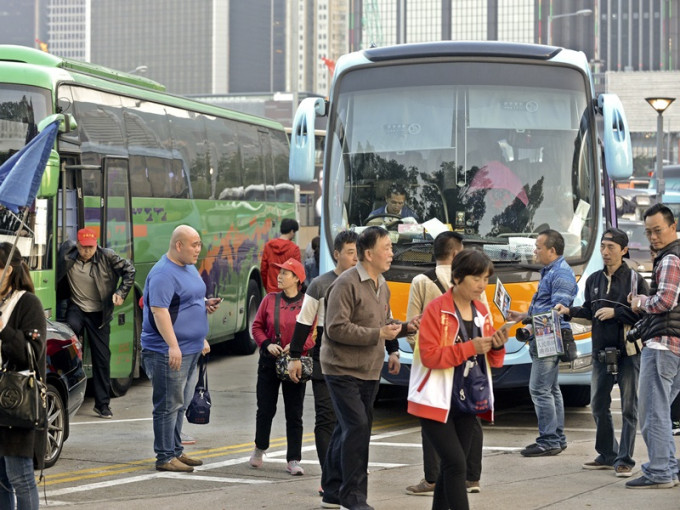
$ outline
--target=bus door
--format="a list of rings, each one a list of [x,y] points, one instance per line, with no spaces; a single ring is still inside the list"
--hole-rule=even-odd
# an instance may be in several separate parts
[[[129,162],[127,158],[106,155],[102,160],[102,180],[100,237],[102,246],[111,249],[124,259],[133,260],[133,232],[129,169]],[[135,303],[135,293],[132,289],[123,305],[114,308],[113,319],[110,324],[111,376],[111,388],[114,395],[124,394],[130,386],[137,365],[139,338],[141,331],[141,316],[136,317],[135,313],[138,308]]]

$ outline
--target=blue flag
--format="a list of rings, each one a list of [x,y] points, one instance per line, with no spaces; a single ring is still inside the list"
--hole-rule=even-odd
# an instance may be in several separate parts
[[[0,166],[0,203],[12,211],[16,213],[20,208],[31,204],[35,198],[38,189],[57,134],[60,120],[57,120],[47,126],[34,138],[18,152],[14,154]]]

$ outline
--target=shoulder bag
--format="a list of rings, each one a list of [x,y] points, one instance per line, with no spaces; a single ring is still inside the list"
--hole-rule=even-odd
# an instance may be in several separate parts
[[[198,363],[199,377],[195,388],[194,395],[186,410],[187,421],[194,424],[209,424],[211,405],[211,399],[208,387],[207,362],[207,358],[202,355],[199,359]]]
[[[469,414],[479,414],[491,410],[492,402],[491,386],[488,378],[486,359],[484,355],[473,355],[462,364],[454,368],[453,395],[451,400],[459,412]],[[459,339],[463,342],[469,341],[468,334],[458,310],[456,312],[459,322]],[[476,323],[473,327],[473,337],[479,334]],[[473,325],[476,311],[473,304]]]
[[[46,427],[47,417],[47,388],[40,378],[34,353],[28,339],[25,344],[29,368],[21,371],[11,370],[6,363],[0,372],[0,426],[4,427],[42,430]],[[26,334],[35,336],[36,332],[30,332]]]
[[[275,364],[277,377],[281,380],[287,382],[292,382],[288,370],[288,364],[290,360],[290,354],[283,354],[276,358]],[[311,378],[313,370],[313,359],[309,356],[301,356],[300,359],[302,366],[302,372],[300,378],[300,383],[306,382]],[[278,344],[281,339],[279,321],[279,311],[280,307],[281,293],[277,293],[275,299],[274,327],[276,336],[275,340]]]

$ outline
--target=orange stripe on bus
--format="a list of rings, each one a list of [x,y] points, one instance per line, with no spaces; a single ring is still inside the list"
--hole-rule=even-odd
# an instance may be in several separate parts
[[[134,238],[136,238],[147,237],[148,235],[147,225],[134,225],[133,228],[133,234]]]

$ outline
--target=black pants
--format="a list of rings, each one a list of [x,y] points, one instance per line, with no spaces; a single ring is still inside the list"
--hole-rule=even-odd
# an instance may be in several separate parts
[[[467,468],[466,457],[470,449],[475,427],[478,426],[477,417],[471,414],[459,414],[451,411],[446,423],[425,419],[421,419],[422,430],[434,447],[439,453],[441,461],[441,468],[436,484],[432,506],[432,510],[469,510],[465,480]]]
[[[267,353],[262,352],[258,364],[258,373],[256,387],[257,403],[255,444],[258,449],[267,450],[270,444],[270,437],[273,419],[276,413],[280,387],[283,394],[286,423],[287,455],[287,461],[296,460],[301,460],[301,455],[303,428],[303,423],[302,419],[305,390],[305,383],[284,382],[277,377],[275,367],[275,358]]]
[[[324,502],[337,503],[348,508],[366,505],[367,493],[367,472],[370,437],[373,419],[373,407],[379,384],[379,380],[364,380],[349,376],[334,376],[326,375],[326,380],[337,418],[337,422],[331,437],[322,474],[322,487],[324,491]]]
[[[476,418],[472,432],[472,436],[470,449],[467,456],[467,468],[466,481],[477,481],[481,480],[482,464],[483,438],[483,430],[479,418]],[[436,449],[426,435],[422,429],[421,430],[423,453],[424,476],[427,483],[434,483],[438,479],[440,471],[440,459]]]
[[[680,421],[680,393],[674,400],[671,405],[671,420],[674,421]]]
[[[315,426],[314,430],[315,438],[315,445],[320,465],[323,469],[328,448],[332,434],[336,424],[336,418],[329,390],[324,379],[316,379],[312,378],[312,385],[314,397],[315,413]]]
[[[92,380],[94,389],[95,407],[99,409],[104,405],[110,405],[110,366],[111,354],[109,346],[110,324],[102,325],[102,312],[83,312],[76,304],[70,303],[66,315],[66,321],[77,336],[81,335],[85,330],[91,354],[92,366]]]

